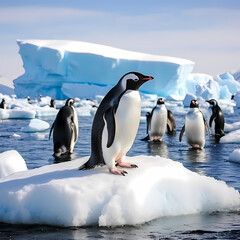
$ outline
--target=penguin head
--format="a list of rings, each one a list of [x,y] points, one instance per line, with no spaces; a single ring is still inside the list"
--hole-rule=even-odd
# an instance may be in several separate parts
[[[199,106],[198,101],[196,100],[191,100],[190,107],[191,108],[198,108]]]
[[[218,104],[216,100],[214,99],[210,99],[212,100],[206,100],[206,103],[207,101],[210,105],[214,106],[217,106]]]
[[[138,90],[141,85],[148,81],[153,79],[154,78],[150,76],[146,76],[140,73],[136,72],[130,72],[122,76],[122,77],[119,81],[124,90]]]
[[[160,97],[157,101],[157,105],[159,105],[164,104],[164,100],[161,98]]]
[[[65,106],[68,106],[73,107],[73,106],[75,102],[75,100],[71,98],[67,99],[67,100],[65,104]]]

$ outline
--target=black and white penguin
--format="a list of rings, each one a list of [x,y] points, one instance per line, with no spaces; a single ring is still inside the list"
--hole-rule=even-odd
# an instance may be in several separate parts
[[[0,104],[0,108],[2,109],[6,109],[6,102],[4,98],[3,98]]]
[[[218,102],[214,99],[210,99],[212,100],[207,100],[205,101],[209,103],[212,110],[212,113],[209,122],[209,126],[211,129],[213,124],[214,125],[216,126],[213,126],[214,130],[215,141],[218,142],[219,142],[221,137],[225,135],[224,132],[224,125],[225,123],[224,116],[221,109],[218,104]],[[213,121],[214,119],[214,123]]]
[[[51,98],[50,102],[50,106],[51,108],[55,108],[56,110],[56,106],[54,98]]]
[[[150,114],[149,111],[146,115],[147,125],[147,132],[148,136],[141,140],[159,141],[163,141],[162,140],[167,128],[169,134],[173,134],[176,129],[176,124],[175,119],[171,111],[166,109],[166,107],[163,99],[159,98],[156,105],[152,110]]]
[[[167,122],[167,133],[170,135],[175,135],[176,133],[176,122],[175,118],[173,114],[170,110],[166,110],[168,111],[167,114],[168,119]]]
[[[62,155],[67,153],[71,154],[73,151],[73,149],[78,138],[78,120],[76,112],[73,106],[73,105],[75,101],[71,98],[66,101],[65,107],[64,105],[61,109],[60,109],[52,126],[49,135],[49,140],[53,129],[53,132],[54,156],[58,157]]]
[[[140,95],[138,90],[141,85],[154,78],[137,72],[129,72],[123,76],[116,85],[106,95],[101,102],[96,112],[93,122],[91,136],[91,155],[88,161],[78,169],[88,169],[98,165],[106,164],[110,173],[121,175],[125,175],[127,172],[121,169],[116,166],[130,168],[138,167],[134,164],[128,163],[123,161],[124,157],[131,147],[134,141],[139,126],[141,111],[141,102]]]
[[[203,149],[205,144],[205,129],[209,130],[208,129],[208,127],[203,115],[199,108],[199,106],[197,100],[192,100],[190,104],[190,109],[185,118],[185,124],[182,129],[180,133],[179,140],[181,142],[184,131],[186,132],[186,139],[188,144],[190,148]]]

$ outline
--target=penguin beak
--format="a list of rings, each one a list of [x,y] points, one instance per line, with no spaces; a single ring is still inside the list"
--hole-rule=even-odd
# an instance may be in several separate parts
[[[141,80],[148,81],[154,79],[152,76],[146,76]]]

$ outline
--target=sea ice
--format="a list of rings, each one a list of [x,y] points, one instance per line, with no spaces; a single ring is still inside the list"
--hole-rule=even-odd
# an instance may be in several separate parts
[[[24,160],[18,152],[14,150],[10,150],[2,153],[0,153],[0,178],[2,178],[16,172],[28,170],[26,164]]]
[[[220,142],[223,143],[240,143],[240,129],[233,131],[227,134],[220,139]]]
[[[49,123],[46,122],[42,120],[38,119],[31,119],[28,125],[28,126],[23,127],[22,130],[24,132],[39,132],[44,131],[48,129],[49,129],[50,126]]]
[[[229,161],[234,162],[240,163],[240,149],[235,149],[230,155],[229,157]]]
[[[139,166],[135,169],[127,169],[128,173],[126,177],[110,174],[106,166],[79,172],[78,167],[85,163],[89,157],[84,157],[76,160],[42,167],[12,174],[0,179],[0,221],[12,223],[45,224],[64,226],[87,226],[91,225],[108,226],[116,226],[141,224],[150,221],[159,217],[183,215],[219,211],[235,211],[240,205],[240,196],[238,191],[228,186],[225,182],[216,180],[210,177],[203,176],[186,169],[181,163],[164,158],[149,156],[126,157],[127,162],[133,162]]]

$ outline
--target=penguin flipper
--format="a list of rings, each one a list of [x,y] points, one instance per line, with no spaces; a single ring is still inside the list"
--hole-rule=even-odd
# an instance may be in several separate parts
[[[78,141],[77,140],[77,128],[75,123],[73,121],[72,123],[72,127],[71,125],[72,131],[73,136],[74,134],[74,142]]]
[[[212,123],[215,117],[216,117],[215,114],[212,114],[209,121],[209,126],[212,127]]]
[[[185,125],[184,125],[181,130],[179,137],[179,141],[181,142],[183,134],[185,130]]]
[[[173,131],[173,127],[171,122],[169,118],[167,120],[168,132],[172,132]]]
[[[108,137],[107,148],[111,147],[112,144],[114,140],[116,127],[114,114],[116,111],[115,112],[115,107],[112,107],[110,108],[106,111],[104,115],[107,125]]]
[[[55,125],[55,121],[54,121],[51,127],[49,135],[49,139],[50,141],[51,134],[53,129]]]
[[[207,123],[205,119],[206,118],[203,118],[205,127],[208,133],[208,135],[210,135],[210,131]]]

